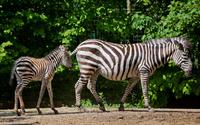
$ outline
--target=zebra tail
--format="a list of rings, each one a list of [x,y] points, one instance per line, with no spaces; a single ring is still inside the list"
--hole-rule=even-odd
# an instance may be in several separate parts
[[[72,56],[78,51],[78,47],[69,55]]]
[[[76,53],[78,52],[76,51],[80,50],[78,49],[82,47],[80,46],[85,43],[87,40],[79,44],[76,48],[70,55],[71,56],[72,56]]]
[[[15,71],[15,67],[16,69],[15,65],[14,65],[11,72],[11,76],[10,79],[9,84],[11,87],[15,87],[13,86],[16,85],[17,79],[16,81]]]

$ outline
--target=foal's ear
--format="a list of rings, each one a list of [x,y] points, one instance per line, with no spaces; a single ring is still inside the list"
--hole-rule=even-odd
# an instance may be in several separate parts
[[[183,45],[176,40],[174,41],[175,45],[179,48],[177,49],[183,50],[184,50],[184,49]]]

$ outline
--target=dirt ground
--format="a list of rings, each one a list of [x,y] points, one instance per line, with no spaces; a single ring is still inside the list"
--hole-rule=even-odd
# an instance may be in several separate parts
[[[116,110],[118,109],[111,109],[110,108],[108,112],[102,112],[100,111],[96,108],[90,109],[92,108],[87,108],[84,112],[80,111],[75,108],[62,107],[57,109],[59,112],[59,114],[53,114],[53,112],[48,108],[43,108],[41,109],[43,113],[42,115],[38,115],[36,111],[36,109],[26,109],[26,114],[23,116],[16,116],[13,112],[12,110],[0,110],[0,124],[3,125],[135,125],[189,125],[200,125],[200,109],[154,109],[154,112],[149,112],[145,109],[136,109],[120,112]]]

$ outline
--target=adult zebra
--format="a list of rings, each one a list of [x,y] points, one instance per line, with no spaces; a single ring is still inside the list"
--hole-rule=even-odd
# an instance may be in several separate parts
[[[22,97],[22,93],[23,89],[27,86],[29,82],[34,81],[42,81],[41,89],[40,92],[39,97],[36,108],[37,108],[38,114],[41,114],[40,106],[45,89],[47,88],[50,100],[51,108],[54,112],[56,114],[59,112],[54,108],[53,97],[52,87],[51,82],[53,78],[56,68],[61,64],[67,67],[71,67],[71,59],[69,54],[68,53],[66,48],[62,45],[58,47],[43,58],[36,58],[24,56],[16,60],[11,73],[10,84],[11,86],[15,80],[17,84],[15,92],[15,99],[14,110],[17,114],[18,115],[24,114],[25,112],[24,102]],[[20,104],[21,112],[22,113],[18,112],[18,98]]]
[[[105,108],[103,104],[96,91],[96,80],[99,74],[108,79],[113,80],[128,80],[129,82],[127,87],[122,98],[121,98],[119,110],[125,110],[123,105],[125,101],[127,96],[135,85],[140,81],[141,81],[142,90],[144,98],[144,103],[145,107],[151,108],[149,104],[148,93],[148,86],[147,88],[149,78],[154,72],[158,68],[162,65],[167,63],[169,60],[173,60],[186,74],[191,74],[192,68],[192,64],[191,59],[189,53],[190,48],[191,50],[191,44],[184,38],[179,37],[177,38],[171,38],[151,40],[144,43],[128,44],[117,44],[95,39],[89,40],[84,41],[73,51],[71,55],[76,54],[77,61],[80,69],[80,75],[79,79],[75,85],[76,102],[76,106],[80,107],[81,92],[85,84],[93,95],[95,99],[100,106],[99,109],[105,112]]]

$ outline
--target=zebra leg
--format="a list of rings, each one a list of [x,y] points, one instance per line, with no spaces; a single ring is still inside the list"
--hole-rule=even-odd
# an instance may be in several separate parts
[[[40,105],[45,91],[46,87],[48,83],[47,84],[47,80],[42,80],[42,83],[40,91],[38,100],[36,108],[38,112],[38,114],[42,114],[41,110],[40,109]]]
[[[76,107],[81,108],[81,102],[80,104],[81,97],[81,93],[83,88],[87,83],[87,79],[86,82],[83,82],[83,79],[80,77],[78,81],[76,82],[75,87],[75,93],[76,101],[75,106],[78,106]]]
[[[142,71],[144,72],[140,72],[140,76],[142,89],[143,94],[144,98],[144,106],[148,108],[149,111],[153,110],[152,109],[150,105],[149,105],[148,90],[148,84],[149,76],[148,72]]]
[[[94,97],[96,101],[99,105],[99,109],[102,111],[106,111],[105,108],[105,107],[102,101],[98,95],[96,89],[96,80],[98,76],[98,74],[94,74],[96,75],[92,77],[89,81],[87,85],[87,87],[90,91]]]
[[[17,85],[15,91],[15,99],[14,110],[19,117],[21,115],[18,110],[18,103],[19,95],[19,91],[20,85]]]
[[[25,87],[21,85],[19,89],[19,90],[18,94],[20,103],[21,113],[23,116],[25,113],[25,108],[23,99],[22,94],[24,88]]]
[[[128,84],[123,95],[123,96],[120,101],[120,106],[118,110],[120,111],[124,111],[124,104],[128,95],[130,94],[133,88],[138,82],[140,80],[136,79],[135,82],[132,78],[131,80],[129,80]]]
[[[51,82],[49,82],[47,86],[47,88],[50,100],[51,108],[54,112],[56,114],[58,114],[58,111],[55,109],[53,99],[53,95]]]

